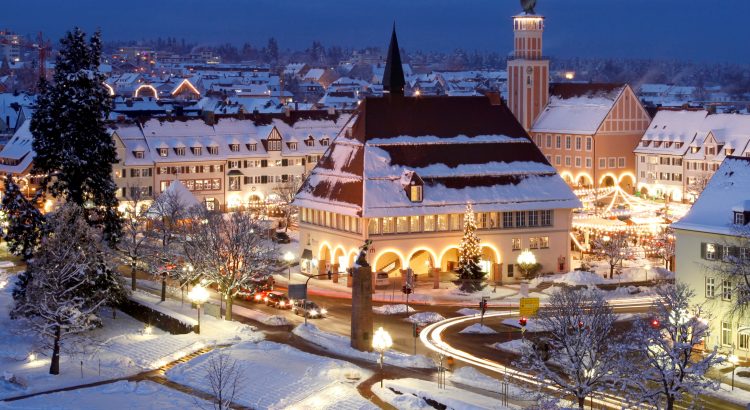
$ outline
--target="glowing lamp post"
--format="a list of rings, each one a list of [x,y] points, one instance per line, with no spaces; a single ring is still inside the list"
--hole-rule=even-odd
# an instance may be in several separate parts
[[[288,266],[288,278],[289,284],[291,281],[291,264],[294,259],[294,255],[290,252],[286,252],[284,255],[284,259],[286,262]]]
[[[373,336],[372,345],[373,348],[380,353],[380,360],[381,382],[381,389],[383,386],[383,377],[382,377],[384,357],[384,352],[392,346],[393,342],[390,334],[381,327],[376,330]]]
[[[735,372],[738,362],[739,364],[739,358],[735,355],[733,354],[728,357],[728,361],[732,364],[733,368],[732,369],[732,390],[734,390],[734,384]]]
[[[517,263],[523,272],[524,278],[527,278],[528,272],[531,269],[535,266],[537,262],[534,254],[530,250],[526,249],[517,257]]]
[[[196,285],[189,291],[188,296],[192,303],[194,303],[197,305],[198,313],[198,328],[197,333],[200,334],[200,315],[201,305],[205,303],[208,300],[209,296],[207,289],[200,285]]]

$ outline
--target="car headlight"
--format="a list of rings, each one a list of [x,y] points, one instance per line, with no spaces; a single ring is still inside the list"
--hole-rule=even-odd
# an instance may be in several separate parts
[[[310,315],[315,316],[319,315],[318,314],[318,311],[314,309],[310,310]]]
[[[280,301],[279,304],[281,306],[285,306],[285,302],[284,301]]]
[[[256,295],[255,298],[255,300],[261,300],[261,296],[260,295]]]
[[[324,315],[328,313],[326,309],[321,309],[320,311],[321,315]]]

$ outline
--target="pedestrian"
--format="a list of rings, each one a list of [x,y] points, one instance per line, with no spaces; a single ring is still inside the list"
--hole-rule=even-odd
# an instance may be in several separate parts
[[[332,271],[329,269],[327,273],[328,279],[331,280],[332,278]]]

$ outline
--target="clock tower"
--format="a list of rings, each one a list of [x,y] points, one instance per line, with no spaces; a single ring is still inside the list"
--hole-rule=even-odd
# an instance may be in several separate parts
[[[536,14],[523,13],[513,17],[514,37],[514,50],[507,63],[508,79],[508,98],[510,109],[524,128],[528,131],[542,110],[547,106],[549,97],[549,61],[542,56],[542,41],[544,26],[544,17]]]

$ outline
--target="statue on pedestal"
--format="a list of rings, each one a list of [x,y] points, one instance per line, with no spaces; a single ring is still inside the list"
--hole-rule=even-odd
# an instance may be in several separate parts
[[[534,10],[534,9],[536,5],[536,0],[521,0],[521,5],[523,9],[526,14],[536,14]]]

